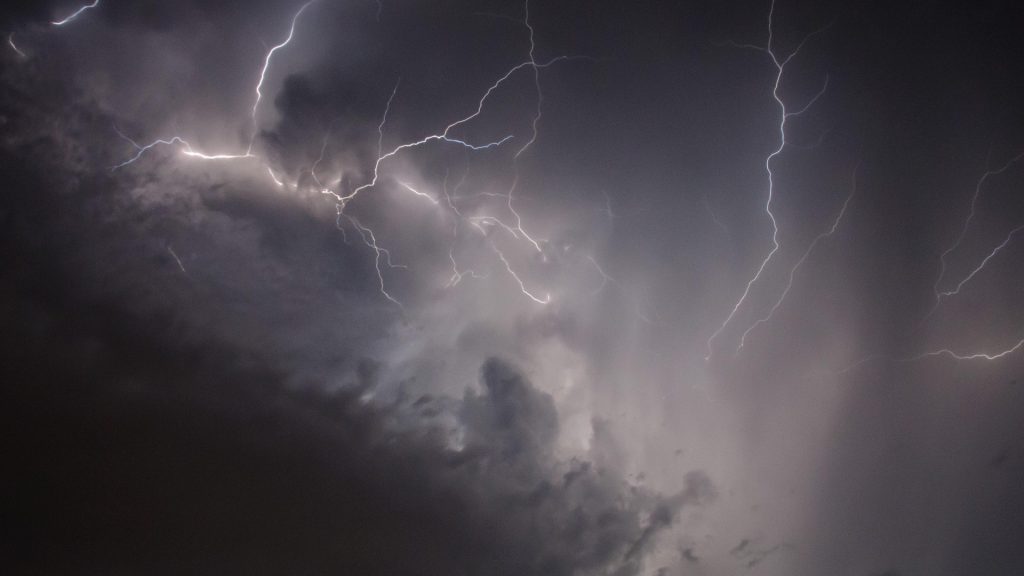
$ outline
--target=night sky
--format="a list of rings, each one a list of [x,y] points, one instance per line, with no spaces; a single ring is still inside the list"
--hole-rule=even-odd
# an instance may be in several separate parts
[[[0,571],[6,574],[516,576],[997,576],[1024,575],[1024,30],[1024,4],[1007,0],[973,2],[756,0],[653,2],[554,0],[75,1],[8,2],[0,12],[0,161],[4,201],[0,206],[0,423]]]

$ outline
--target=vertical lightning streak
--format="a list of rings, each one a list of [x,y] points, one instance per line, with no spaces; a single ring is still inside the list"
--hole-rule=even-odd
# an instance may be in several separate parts
[[[270,48],[265,57],[264,61],[255,90],[256,96],[252,111],[252,118],[254,125],[252,139],[251,137],[247,153],[251,155],[256,136],[255,124],[258,110],[262,99],[262,88],[273,56],[276,52],[290,43],[293,38],[298,20],[304,11],[318,0],[310,0],[302,5],[294,15],[292,19],[288,34],[284,41]]]
[[[773,47],[774,32],[773,21],[776,1],[772,0],[768,16],[768,41],[765,47],[746,44],[733,44],[739,47],[752,48],[767,54],[776,70],[772,91],[772,96],[779,110],[778,137],[778,147],[766,157],[764,164],[768,182],[767,197],[765,204],[765,211],[771,225],[771,248],[760,264],[756,272],[747,283],[743,293],[726,318],[707,341],[705,361],[710,361],[713,353],[713,342],[728,326],[748,297],[752,287],[760,278],[763,272],[780,248],[778,240],[778,225],[772,207],[775,191],[774,173],[772,169],[772,161],[783,152],[787,144],[786,137],[786,125],[790,118],[799,116],[807,110],[825,93],[828,83],[827,77],[821,90],[802,108],[794,112],[788,111],[785,102],[780,95],[779,91],[787,64],[798,54],[809,39],[825,30],[826,26],[806,36],[788,56],[780,60]]]
[[[83,13],[86,11],[97,7],[100,1],[101,0],[95,0],[90,4],[84,5],[68,16],[61,20],[51,22],[51,25],[56,26],[62,26],[71,22],[78,18]]]
[[[459,284],[467,274],[474,279],[481,279],[486,276],[477,273],[471,269],[464,271],[460,271],[455,255],[455,250],[459,236],[459,225],[461,220],[463,220],[463,216],[455,204],[452,196],[448,190],[448,184],[449,172],[446,170],[442,188],[447,204],[453,215],[452,234],[452,241],[449,247],[449,259],[452,265],[452,275],[444,287],[451,288]],[[464,183],[468,173],[468,167],[460,181],[455,187],[456,194]]]
[[[515,153],[513,161],[515,173],[512,185],[508,191],[507,204],[509,210],[515,218],[516,224],[515,228],[532,244],[538,253],[542,252],[540,244],[523,229],[521,216],[513,205],[513,197],[519,182],[518,159],[536,140],[538,133],[538,125],[542,114],[543,94],[541,89],[539,71],[535,56],[536,43],[534,29],[530,22],[529,0],[524,1],[524,16],[523,23],[529,32],[529,62],[536,92],[536,107],[534,116],[531,123],[531,138]]]
[[[392,268],[404,268],[404,266],[392,264],[390,253],[387,249],[383,248],[378,245],[374,232],[370,229],[365,227],[354,218],[346,215],[346,217],[357,231],[365,244],[375,252],[375,267],[379,283],[379,290],[384,297],[404,310],[404,306],[387,291],[381,266],[381,255],[386,256],[387,265]]]
[[[516,222],[517,236],[521,234],[534,248],[538,253],[542,252],[540,243],[536,240],[523,229],[521,216],[513,205],[513,196],[519,182],[518,159],[535,141],[537,137],[537,129],[541,116],[543,100],[543,94],[540,87],[539,70],[550,66],[560,61],[574,58],[567,56],[559,56],[545,62],[537,62],[535,55],[535,43],[534,30],[529,20],[529,0],[524,2],[524,18],[522,22],[528,30],[530,46],[529,53],[529,60],[514,66],[488,88],[479,101],[476,110],[468,116],[452,123],[447,126],[442,136],[446,139],[451,131],[457,127],[467,123],[479,116],[482,112],[485,103],[492,93],[514,74],[520,70],[528,68],[532,71],[537,95],[536,113],[531,121],[531,138],[514,154],[515,172],[513,182],[507,195],[507,205]]]
[[[816,248],[819,243],[835,234],[845,214],[849,204],[856,194],[856,174],[855,172],[853,189],[844,202],[840,210],[829,229],[815,237],[801,257],[790,271],[786,287],[768,313],[753,324],[742,334],[736,354],[742,350],[749,334],[760,325],[769,322],[784,301],[786,297],[793,287],[795,275]]]

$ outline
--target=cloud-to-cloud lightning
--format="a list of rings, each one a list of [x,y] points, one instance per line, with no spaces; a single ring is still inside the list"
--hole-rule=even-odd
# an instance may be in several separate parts
[[[381,180],[381,170],[384,163],[405,151],[432,143],[444,143],[460,146],[471,151],[481,151],[500,146],[513,138],[512,133],[498,140],[480,144],[473,144],[452,135],[454,130],[471,122],[481,114],[489,98],[506,82],[519,71],[528,70],[532,73],[535,90],[536,108],[531,120],[531,134],[529,139],[515,151],[513,163],[536,141],[542,111],[543,97],[539,78],[540,70],[573,57],[567,56],[558,56],[544,62],[536,62],[534,30],[529,20],[529,2],[524,5],[524,18],[522,22],[529,32],[529,59],[512,67],[490,85],[478,101],[476,108],[472,113],[448,124],[443,131],[423,137],[418,140],[399,144],[387,152],[383,152],[383,132],[395,93],[397,84],[389,99],[381,122],[378,126],[378,155],[374,163],[373,174],[370,181],[357,187],[346,195],[327,189],[321,192],[331,195],[337,200],[339,214],[343,214],[348,204],[361,194],[378,186]],[[514,220],[514,224],[506,223],[495,216],[476,217],[466,220],[483,234],[487,234],[481,223],[496,224],[505,230],[516,240],[524,239],[536,252],[543,253],[540,243],[523,228],[522,217],[514,207],[512,198],[519,181],[518,167],[516,163],[512,185],[505,195],[508,209]],[[540,296],[528,289],[521,275],[516,271],[503,251],[491,239],[487,242],[525,297],[539,304],[548,304],[551,300],[550,293]],[[453,276],[449,281],[448,286],[458,283],[462,277],[454,258],[454,254],[451,250],[449,255],[453,265]],[[441,205],[437,198],[421,192],[400,181],[398,183],[415,195],[426,197],[435,205]],[[454,207],[450,195],[447,199],[450,209]],[[456,210],[451,210],[457,219],[462,215]],[[392,296],[385,294],[388,299],[394,301]]]
[[[250,158],[255,157],[251,154],[208,154],[195,150],[189,142],[180,137],[176,136],[168,140],[160,139],[145,145],[139,144],[119,130],[115,128],[119,136],[130,143],[136,148],[137,152],[134,156],[114,166],[112,169],[116,170],[133,163],[143,156],[146,152],[157,146],[166,146],[179,145],[181,153],[185,156],[205,160],[230,160]],[[275,177],[275,182],[280,182]]]
[[[941,349],[927,352],[900,360],[906,362],[915,361],[933,357],[946,356],[956,360],[966,361],[967,360],[981,360],[994,361],[1009,355],[1024,347],[1024,338],[1009,348],[998,352],[988,353],[983,352],[970,354],[958,353],[950,349]]]
[[[794,50],[784,57],[780,57],[773,46],[775,1],[772,0],[768,15],[768,38],[765,46],[733,43],[736,47],[755,49],[767,55],[776,71],[772,89],[772,96],[779,111],[777,147],[765,158],[764,165],[768,182],[765,212],[771,225],[771,247],[746,285],[741,295],[721,324],[707,340],[705,360],[711,360],[714,342],[731,322],[747,299],[753,286],[759,279],[780,248],[778,238],[779,228],[772,206],[775,194],[775,174],[772,167],[772,161],[781,154],[787,146],[786,133],[787,122],[792,118],[798,117],[808,110],[826,92],[828,85],[827,75],[822,87],[803,107],[795,111],[790,111],[779,92],[787,66],[800,52],[808,40],[825,30],[827,26],[813,32],[805,37]]]
[[[136,161],[140,158],[149,150],[158,145],[180,145],[184,155],[205,160],[229,160],[255,157],[253,149],[258,130],[256,125],[258,109],[262,100],[262,88],[274,53],[288,45],[294,37],[297,24],[300,17],[304,11],[319,0],[309,0],[298,9],[292,18],[288,34],[284,41],[271,47],[266,54],[254,91],[256,95],[252,108],[252,134],[247,148],[244,153],[221,153],[209,154],[196,151],[189,142],[177,135],[169,139],[158,139],[146,145],[141,145],[117,130],[120,135],[137,149],[137,154],[131,158],[115,166],[115,169],[123,167]],[[271,170],[270,175],[274,182],[280,186],[281,182]]]
[[[396,83],[387,101],[378,128],[377,155],[373,164],[372,175],[368,181],[347,192],[333,188],[341,181],[328,185],[322,183],[316,170],[326,156],[329,133],[325,136],[320,157],[311,167],[311,175],[320,193],[330,196],[336,201],[337,225],[344,234],[345,223],[354,227],[365,245],[373,250],[381,294],[388,300],[398,304],[397,298],[386,289],[383,268],[385,262],[389,268],[403,267],[392,265],[390,252],[380,245],[377,234],[364,222],[348,214],[347,209],[354,200],[383,183],[385,166],[406,151],[434,144],[450,145],[477,152],[498,148],[515,137],[512,133],[484,143],[473,143],[454,134],[458,129],[466,126],[481,115],[489,99],[518,72],[530,72],[535,92],[535,106],[530,118],[530,135],[513,155],[514,175],[510,189],[506,194],[486,193],[491,195],[504,197],[511,221],[506,223],[497,215],[476,215],[466,218],[455,207],[457,200],[446,193],[446,207],[455,219],[453,239],[457,241],[459,221],[464,222],[481,234],[524,296],[539,304],[550,303],[551,294],[541,296],[528,289],[521,273],[517,272],[508,257],[487,234],[486,226],[496,225],[507,232],[514,241],[523,242],[537,253],[543,254],[541,243],[525,230],[522,216],[513,203],[513,196],[519,183],[518,160],[536,140],[543,107],[543,95],[540,82],[540,71],[562,61],[582,57],[558,56],[539,63],[536,58],[535,32],[529,18],[529,5],[526,1],[522,22],[529,34],[528,58],[511,67],[487,88],[471,113],[448,124],[440,131],[384,149],[384,131],[400,83]],[[122,168],[137,161],[150,150],[158,146],[178,146],[183,155],[204,160],[233,160],[254,158],[263,163],[272,181],[278,186],[284,186],[285,179],[254,152],[259,110],[264,97],[264,84],[275,54],[291,43],[296,36],[301,16],[316,0],[309,0],[293,14],[287,36],[266,52],[254,91],[255,96],[251,111],[253,137],[244,153],[210,153],[199,151],[182,136],[159,139],[143,146],[117,130],[119,134],[135,148],[136,153],[113,168]],[[442,209],[439,196],[423,192],[396,175],[392,180],[403,189]],[[449,255],[454,270],[448,286],[457,284],[465,274],[482,277],[474,271],[461,271],[455,259],[453,244]]]

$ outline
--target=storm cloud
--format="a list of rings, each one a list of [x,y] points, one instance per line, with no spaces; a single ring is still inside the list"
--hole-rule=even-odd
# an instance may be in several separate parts
[[[1019,79],[1021,7],[996,0],[952,8],[918,2],[678,2],[669,7],[620,2],[470,1],[163,2],[103,0],[66,24],[54,26],[83,5],[72,2],[17,2],[0,10],[6,42],[0,66],[2,388],[5,556],[11,573],[324,573],[552,575],[1014,575],[1024,570],[1024,419],[1021,276],[1024,88]]]

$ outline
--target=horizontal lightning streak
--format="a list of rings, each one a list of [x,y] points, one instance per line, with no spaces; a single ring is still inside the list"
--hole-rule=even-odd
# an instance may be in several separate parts
[[[943,349],[926,352],[910,358],[902,359],[901,362],[911,362],[933,357],[946,356],[959,361],[978,360],[994,361],[1009,355],[1024,347],[1024,338],[1008,349],[995,353],[985,353],[963,354],[955,352],[949,349]]]
[[[176,144],[180,146],[181,153],[186,156],[197,158],[204,160],[229,160],[254,158],[253,154],[208,154],[197,151],[193,148],[191,144],[182,138],[176,136],[168,140],[160,139],[146,145],[140,145],[115,127],[115,131],[124,139],[134,146],[137,150],[136,155],[112,167],[112,170],[116,170],[125,166],[133,163],[143,156],[146,152],[155,147],[162,145],[171,146]]]

